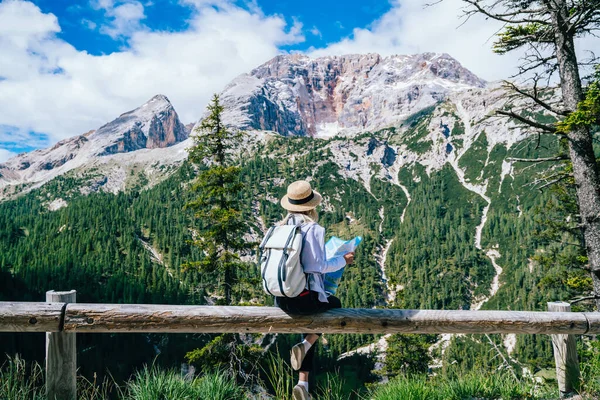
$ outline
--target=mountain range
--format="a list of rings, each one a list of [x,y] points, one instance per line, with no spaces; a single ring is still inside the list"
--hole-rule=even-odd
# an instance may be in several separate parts
[[[376,54],[333,56],[313,59],[303,55],[281,55],[234,79],[220,94],[226,125],[248,132],[243,146],[238,149],[247,191],[244,198],[253,221],[253,240],[261,236],[266,227],[282,217],[278,201],[291,181],[308,178],[323,195],[323,223],[330,233],[343,237],[360,234],[365,239],[358,250],[356,267],[348,270],[340,288],[344,303],[351,307],[389,307],[451,309],[541,309],[546,301],[566,295],[557,287],[542,290],[540,284],[549,273],[536,260],[546,247],[534,234],[541,229],[536,210],[551,200],[548,194],[532,191],[530,183],[553,165],[547,162],[528,166],[511,161],[516,157],[554,156],[560,145],[555,137],[535,137],[514,122],[496,116],[494,112],[514,102],[499,82],[484,82],[447,54],[424,53],[383,57]],[[84,259],[93,248],[104,261],[103,270],[94,264],[83,282],[102,282],[88,300],[106,300],[102,285],[113,276],[117,281],[113,287],[122,287],[124,280],[135,279],[130,286],[139,291],[117,301],[153,300],[167,302],[167,288],[181,288],[174,296],[179,302],[183,293],[203,294],[209,303],[215,301],[214,288],[196,289],[202,278],[186,278],[180,264],[194,253],[186,243],[193,235],[182,210],[191,172],[186,166],[187,150],[193,143],[193,124],[184,125],[166,96],[156,95],[145,104],[88,133],[59,142],[51,148],[21,154],[0,165],[0,207],[18,203],[22,213],[5,222],[21,241],[7,234],[5,251],[13,254],[0,259],[12,275],[35,279],[31,268],[37,268],[36,284],[47,285],[46,258],[23,259],[21,253],[55,237],[64,246],[72,246],[79,256],[68,255],[68,272],[73,268],[71,257]],[[497,340],[510,356],[549,358],[550,342],[509,335]],[[88,208],[100,208],[112,203],[110,222],[98,215],[94,227],[104,239],[77,233],[81,214],[89,218]],[[334,345],[340,352],[351,350],[366,340],[340,340]],[[551,123],[552,119],[543,110],[526,109],[527,117]],[[44,228],[34,229],[40,222],[27,214],[33,203],[44,214]],[[117,194],[119,202],[114,205],[105,192]],[[164,280],[164,289],[146,293]],[[450,338],[438,345],[442,356]],[[255,301],[247,292],[243,301]],[[476,339],[470,346],[483,346]],[[130,238],[122,232],[131,230]],[[105,256],[104,248],[113,252]]]
[[[264,132],[282,135],[309,136],[318,138],[343,137],[351,138],[367,131],[402,127],[402,121],[415,114],[435,107],[434,118],[427,128],[430,132],[418,138],[395,138],[396,146],[385,146],[386,160],[383,164],[385,168],[397,169],[408,162],[418,162],[431,168],[439,168],[443,163],[456,161],[480,132],[471,128],[471,123],[480,120],[503,104],[503,91],[476,76],[447,54],[425,53],[409,56],[352,55],[312,59],[303,55],[282,55],[233,80],[219,95],[225,108],[224,120],[235,128],[250,131],[259,139]],[[114,192],[127,188],[126,172],[136,166],[151,175],[163,176],[156,169],[181,163],[186,157],[185,149],[192,144],[187,139],[192,125],[184,126],[166,95],[156,95],[143,105],[90,132],[61,141],[50,148],[21,154],[0,165],[0,200],[39,187],[57,176],[67,173],[82,177],[90,170],[103,172],[106,176],[102,185],[92,178],[88,187]],[[499,142],[513,144],[525,136],[518,130],[502,121],[488,131],[490,147]],[[357,161],[348,176],[360,175],[367,186],[369,172],[363,169],[365,162]],[[461,136],[448,134],[457,124],[467,128]],[[399,152],[403,153],[402,160],[392,160]],[[372,157],[375,148],[363,154]],[[348,155],[342,150],[341,157],[347,159]],[[407,139],[406,148],[398,148]],[[438,107],[444,103],[445,111]]]

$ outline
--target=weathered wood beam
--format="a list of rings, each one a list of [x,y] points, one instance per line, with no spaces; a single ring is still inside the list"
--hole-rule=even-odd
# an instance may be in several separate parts
[[[81,333],[104,332],[155,332],[210,333],[232,332],[247,333],[297,333],[301,332],[346,333],[481,333],[556,334],[600,334],[600,313],[496,311],[466,311],[377,309],[338,309],[315,315],[305,316],[289,315],[278,308],[266,307],[202,306],[92,304],[68,304],[66,311],[64,327],[65,331]]]
[[[576,340],[575,336],[562,334],[551,335],[555,360],[557,379],[559,390],[560,398],[566,398],[570,396],[579,389],[580,372],[577,349]],[[565,312],[570,312],[571,308],[570,304],[565,302],[548,302],[548,311]]]
[[[60,331],[60,324],[64,303],[46,303],[12,302],[0,302],[0,332],[56,332]]]
[[[56,332],[60,330],[61,309],[65,306],[64,331],[81,333],[106,332],[196,332],[214,333],[227,332],[287,333],[310,332],[339,333],[504,333],[537,334],[600,334],[600,313],[586,313],[503,311],[435,310],[365,309],[339,309],[320,314],[307,316],[289,315],[277,308],[268,307],[150,305],[98,304],[30,303],[0,302],[0,332]]]
[[[586,333],[593,334],[598,334],[599,331],[600,333],[600,312],[595,312],[591,313],[583,313],[588,321],[589,329],[590,330]]]
[[[46,397],[49,399],[64,400],[77,400],[76,385],[76,358],[76,334],[63,332],[46,332],[46,362],[45,366],[46,374]],[[59,302],[63,304],[72,303],[76,301],[76,290],[64,291],[56,291],[52,290],[45,293],[47,302]]]

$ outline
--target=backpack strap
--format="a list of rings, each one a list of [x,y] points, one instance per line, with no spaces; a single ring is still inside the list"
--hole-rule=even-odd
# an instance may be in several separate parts
[[[305,234],[302,238],[302,249],[303,251],[305,247],[304,246],[305,238],[306,236],[313,227],[317,225],[316,221],[308,224],[309,226]],[[307,288],[310,292],[310,280],[309,273],[305,273],[305,277],[307,284]]]
[[[262,256],[263,250],[266,244],[270,238],[274,230],[274,227],[271,227],[267,232],[263,240],[262,241],[259,245],[258,258],[258,263],[260,264]]]
[[[298,225],[296,225],[294,230],[293,228],[285,243],[283,250],[283,255],[280,261],[278,268],[278,279],[280,288],[280,292],[282,293],[285,298],[290,297],[285,294],[283,288],[283,283],[286,279],[285,275],[286,271],[284,267],[288,257],[288,246],[293,239],[298,229],[300,229]]]
[[[273,225],[267,232],[263,240],[260,244],[259,246],[258,259],[259,266],[260,266],[264,248],[266,244],[272,235],[275,228]],[[265,273],[266,271],[265,269],[262,274],[263,281],[266,283]],[[267,290],[269,294],[273,296],[273,295],[268,289],[267,285],[266,284],[262,286]],[[266,261],[267,265],[271,254],[269,251]]]
[[[273,225],[267,232],[262,242],[260,243],[259,248],[260,249],[262,250],[263,249],[270,238],[275,228]]]

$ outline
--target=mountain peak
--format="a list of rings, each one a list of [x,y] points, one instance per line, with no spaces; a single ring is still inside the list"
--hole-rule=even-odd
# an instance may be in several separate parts
[[[446,53],[425,52],[409,55],[392,55],[384,57],[376,53],[336,55],[313,58],[306,55],[298,54],[279,55],[270,60],[253,70],[250,75],[261,78],[272,77],[280,77],[292,74],[303,73],[302,69],[322,69],[326,71],[340,67],[344,70],[350,68],[356,68],[369,70],[380,64],[389,67],[394,72],[404,73],[404,78],[410,78],[411,73],[422,80],[440,78],[452,83],[476,87],[484,87],[487,83],[465,68],[454,58]]]
[[[93,163],[104,156],[120,153],[126,153],[138,150],[170,147],[188,138],[188,130],[180,121],[176,112],[167,97],[159,94],[155,96],[139,107],[123,114],[114,120],[97,129],[78,136],[60,141],[50,148],[37,150],[17,156],[0,165],[0,190],[4,187],[27,182],[34,184],[41,184],[57,176],[76,168]]]
[[[143,105],[142,106],[142,107],[155,103],[165,103],[169,105],[171,105],[171,103],[167,96],[160,94],[158,94],[154,96]]]
[[[161,94],[156,94],[156,95],[152,97],[149,101],[159,100],[161,101],[165,101],[170,103],[169,99],[165,95]]]
[[[154,148],[167,147],[187,139],[187,132],[170,102],[166,96],[158,94],[138,108],[121,115],[116,119],[101,127],[90,136],[101,143],[100,147],[104,150],[99,153],[102,155],[133,151],[143,148]]]
[[[229,123],[242,129],[271,130],[287,135],[330,136],[343,131],[361,131],[392,126],[412,114],[437,103],[453,92],[486,87],[486,82],[475,75],[446,53],[429,53],[383,56],[376,53],[318,57],[314,58],[298,54],[280,55],[232,81],[220,95],[226,110],[225,119]]]

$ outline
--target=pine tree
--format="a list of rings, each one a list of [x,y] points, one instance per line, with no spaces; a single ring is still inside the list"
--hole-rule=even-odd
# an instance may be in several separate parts
[[[214,96],[208,107],[209,114],[196,130],[197,134],[194,138],[195,146],[190,149],[189,160],[199,167],[199,173],[190,190],[196,195],[195,199],[187,203],[185,207],[194,211],[196,234],[192,242],[205,254],[201,260],[186,263],[186,267],[195,269],[201,272],[216,272],[222,277],[221,282],[225,303],[231,304],[232,288],[238,280],[238,269],[245,265],[240,259],[239,253],[250,248],[251,244],[245,241],[242,236],[249,231],[249,225],[242,213],[241,194],[244,187],[240,180],[241,167],[234,165],[232,149],[241,142],[243,132],[229,130],[222,121],[223,107],[220,103],[218,95]]]
[[[579,220],[587,255],[587,268],[590,272],[596,299],[596,307],[600,310],[600,171],[596,158],[593,145],[594,138],[593,133],[598,120],[594,113],[598,108],[598,96],[593,86],[587,92],[579,68],[598,63],[599,59],[594,56],[584,64],[579,60],[576,50],[576,38],[596,34],[600,29],[600,0],[461,0],[466,4],[465,15],[481,14],[505,24],[492,48],[496,53],[505,54],[518,49],[525,49],[525,54],[520,63],[518,75],[522,77],[530,76],[533,87],[523,87],[507,82],[507,86],[520,101],[521,105],[507,104],[508,110],[500,110],[495,113],[510,118],[542,135],[558,135],[567,143],[568,151],[553,158],[516,160],[522,162],[555,161],[567,159],[571,162],[579,212]],[[566,120],[562,123],[547,123],[544,119],[532,118],[524,112],[533,106],[541,107],[551,115],[553,120]],[[553,100],[553,88],[540,88],[537,84],[551,81],[556,73],[560,81],[560,101]]]

